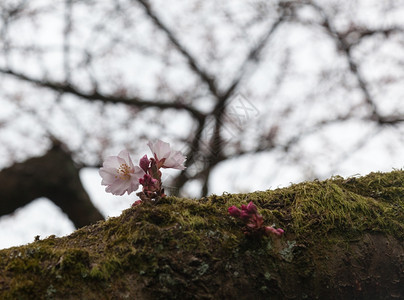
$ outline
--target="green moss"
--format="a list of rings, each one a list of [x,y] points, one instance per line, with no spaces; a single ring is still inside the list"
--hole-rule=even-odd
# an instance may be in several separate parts
[[[400,241],[404,239],[403,210],[404,188],[404,171],[394,171],[390,173],[372,173],[364,177],[346,179],[335,177],[328,180],[294,184],[287,188],[244,194],[232,194],[214,195],[198,200],[169,197],[160,201],[157,206],[141,205],[124,211],[121,216],[83,228],[64,238],[49,238],[24,246],[0,251],[0,269],[5,270],[0,277],[4,285],[0,292],[0,298],[10,299],[19,298],[24,299],[25,294],[39,299],[75,295],[71,290],[77,290],[80,284],[80,291],[101,297],[107,293],[117,295],[118,291],[140,288],[151,295],[170,295],[169,298],[175,298],[177,294],[170,294],[175,286],[178,291],[189,290],[193,283],[203,280],[201,287],[214,280],[214,274],[223,272],[241,280],[243,273],[252,272],[249,268],[253,267],[252,286],[264,294],[272,292],[280,277],[281,268],[289,268],[290,263],[297,263],[299,267],[292,271],[302,278],[309,278],[315,274],[317,255],[327,255],[331,245],[340,245],[341,240],[347,243],[360,238],[367,232],[376,232],[391,236]],[[242,223],[228,215],[227,208],[232,205],[238,206],[254,201],[263,217],[265,224],[283,228],[286,232],[285,237],[281,239],[266,237],[260,240],[249,240],[241,231]],[[111,284],[121,276],[128,276],[137,282],[136,288],[127,283]],[[179,298],[188,296],[179,292]]]
[[[76,276],[78,275],[83,277],[83,278],[87,276],[89,272],[89,268],[90,260],[88,251],[81,249],[67,249],[61,256],[59,261],[55,268],[55,272],[58,274],[68,274],[71,276]]]
[[[117,257],[111,256],[111,257],[105,260],[98,264],[94,265],[89,273],[89,277],[93,279],[99,280],[103,280],[104,281],[110,279],[113,274],[116,274],[121,270],[122,264],[121,260]]]

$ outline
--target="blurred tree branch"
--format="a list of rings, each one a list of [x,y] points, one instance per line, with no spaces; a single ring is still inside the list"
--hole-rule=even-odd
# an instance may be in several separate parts
[[[90,101],[101,101],[107,103],[120,103],[141,108],[154,107],[161,109],[166,109],[168,108],[181,110],[185,110],[192,114],[196,119],[203,119],[204,115],[197,110],[189,106],[176,102],[168,102],[160,100],[157,101],[145,100],[136,97],[128,98],[111,95],[104,95],[97,91],[90,93],[83,92],[69,84],[36,79],[9,69],[4,69],[0,68],[0,73],[11,75],[19,79],[39,86],[44,88],[48,88],[56,92],[64,94],[71,94]]]
[[[353,57],[352,52],[353,47],[360,43],[360,41],[366,37],[377,34],[384,34],[387,38],[390,34],[403,32],[403,30],[397,27],[373,29],[367,28],[366,29],[353,26],[343,33],[338,32],[326,12],[318,5],[313,2],[308,2],[308,4],[314,7],[323,16],[323,27],[335,41],[337,45],[337,48],[343,52],[349,65],[349,68],[356,78],[359,86],[364,96],[364,100],[370,111],[369,121],[375,121],[381,125],[391,125],[402,122],[404,121],[404,115],[397,115],[383,116],[380,112],[373,97],[370,92],[369,87],[361,73],[360,68]]]
[[[14,212],[17,209],[40,197],[46,197],[63,210],[74,224],[78,228],[105,218],[92,203],[80,180],[78,169],[71,157],[71,154],[64,150],[64,146],[59,143],[55,143],[52,148],[44,156],[31,158],[24,162],[15,164],[10,167],[0,171],[0,193],[2,197],[0,204],[0,216]]]

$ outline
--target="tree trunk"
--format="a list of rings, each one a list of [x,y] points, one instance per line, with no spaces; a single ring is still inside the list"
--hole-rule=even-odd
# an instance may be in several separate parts
[[[23,246],[0,251],[0,299],[241,299],[404,299],[404,248],[403,202],[404,196],[404,171],[395,171],[390,173],[373,173],[365,177],[345,179],[338,177],[323,181],[307,182],[276,190],[246,194],[227,194],[194,200],[171,197],[163,199],[156,205],[140,204],[123,212],[121,216],[83,228],[66,237],[60,238],[51,237]],[[246,204],[251,201],[256,205],[266,224],[285,229],[284,236],[254,238],[245,236],[242,231],[243,224],[229,215],[227,211],[228,206]]]
[[[64,211],[77,228],[93,223],[100,220],[104,219],[100,212],[92,203],[80,180],[79,171],[72,159],[69,152],[63,149],[63,145],[55,143],[51,150],[47,152],[44,156],[32,158],[24,162],[15,164],[9,168],[3,169],[0,173],[0,193],[1,197],[0,206],[0,216],[8,214],[36,199],[41,197],[45,197],[52,201]]]

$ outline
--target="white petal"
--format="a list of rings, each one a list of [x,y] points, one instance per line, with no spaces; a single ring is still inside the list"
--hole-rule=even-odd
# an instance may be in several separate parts
[[[99,171],[99,173],[102,178],[102,185],[108,185],[113,183],[116,179],[116,169],[106,168],[101,168]]]
[[[110,156],[106,158],[103,164],[103,167],[106,168],[118,168],[120,164],[119,159],[117,156]]]
[[[186,167],[182,164],[185,162],[186,158],[181,152],[177,151],[173,151],[169,157],[168,157],[164,163],[163,167],[168,168],[172,168],[182,170],[186,169],[184,168]]]
[[[122,195],[128,190],[129,186],[129,181],[118,180],[112,184],[107,186],[106,191],[111,193],[115,195]]]
[[[134,168],[134,173],[131,174],[130,183],[131,181],[131,192],[136,191],[138,188],[140,184],[139,181],[139,179],[143,177],[145,173],[140,167],[136,166]],[[129,191],[128,192],[129,194]]]
[[[124,163],[128,164],[128,165],[132,170],[134,166],[128,151],[125,149],[126,150],[122,150],[118,155],[118,157],[124,160]],[[121,165],[123,163],[122,161]]]
[[[139,179],[135,180],[131,178],[130,183],[130,184],[127,190],[128,194],[129,194],[137,190],[140,184],[139,183]]]
[[[138,179],[142,178],[143,177],[145,173],[143,169],[137,166],[135,166],[133,170],[134,170],[133,175],[135,177]]]
[[[158,160],[162,160],[163,158],[167,158],[170,154],[171,153],[170,144],[162,141],[160,140],[158,140],[154,143],[149,142],[148,145],[154,155]]]

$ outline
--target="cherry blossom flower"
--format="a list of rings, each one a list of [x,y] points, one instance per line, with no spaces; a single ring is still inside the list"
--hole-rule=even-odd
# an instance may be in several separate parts
[[[138,189],[139,185],[143,186],[142,191],[135,194],[141,199],[136,201],[132,206],[136,206],[143,202],[153,203],[155,204],[162,198],[166,197],[161,179],[162,175],[160,168],[172,168],[181,170],[185,170],[184,162],[186,158],[179,151],[175,151],[171,149],[169,144],[157,139],[156,143],[149,142],[148,145],[153,153],[153,157],[149,158],[145,154],[139,161],[139,166],[134,166],[129,154],[126,150],[121,151],[118,156],[111,156],[107,158],[99,172],[102,178],[101,184],[107,186],[106,191],[116,195],[122,195],[126,192],[129,194]]]
[[[103,164],[103,167],[99,171],[99,173],[102,178],[101,184],[107,186],[105,190],[110,193],[117,195],[122,195],[126,192],[129,194],[137,190],[139,186],[139,179],[142,178],[145,173],[140,167],[134,166],[127,150],[122,150],[117,156],[113,156],[107,157]]]
[[[170,144],[162,141],[158,139],[155,143],[149,142],[148,145],[154,156],[155,161],[156,160],[158,168],[171,168],[181,170],[185,169],[184,163],[187,158],[179,151],[175,151],[170,148]]]

